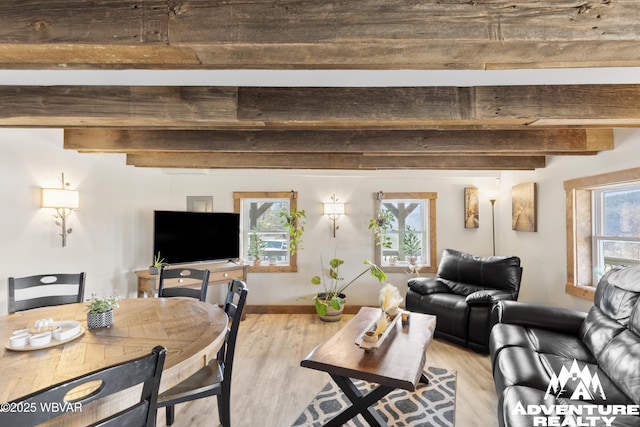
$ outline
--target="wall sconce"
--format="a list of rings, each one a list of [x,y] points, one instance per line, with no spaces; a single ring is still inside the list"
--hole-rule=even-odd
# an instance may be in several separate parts
[[[56,225],[61,226],[62,247],[66,247],[66,236],[72,232],[72,228],[67,228],[66,223],[67,217],[71,214],[74,209],[78,209],[79,203],[79,192],[72,190],[68,190],[69,183],[66,183],[64,179],[64,173],[62,173],[61,178],[62,185],[61,188],[42,188],[42,198],[41,207],[46,208],[52,208],[56,210],[56,215],[54,215]]]
[[[345,214],[345,203],[339,203],[334,193],[332,197],[332,203],[324,203],[324,209],[323,214],[328,215],[333,225],[333,237],[336,238],[336,231],[339,227],[336,226],[336,222],[340,215]]]

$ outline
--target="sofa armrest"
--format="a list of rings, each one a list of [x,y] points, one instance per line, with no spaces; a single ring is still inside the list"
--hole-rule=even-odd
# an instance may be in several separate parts
[[[493,307],[492,314],[492,323],[506,323],[519,325],[525,327],[533,327],[578,336],[580,328],[586,317],[587,313],[566,308],[548,306],[540,304],[511,301],[500,301]]]
[[[465,300],[467,304],[474,305],[488,305],[503,300],[513,300],[514,298],[513,293],[501,290],[495,289],[488,289],[474,292],[468,295]]]
[[[441,282],[433,278],[427,277],[416,277],[418,278],[413,278],[408,281],[408,287],[412,290],[418,293],[423,295],[427,295],[437,293],[451,293],[451,289],[447,286]]]

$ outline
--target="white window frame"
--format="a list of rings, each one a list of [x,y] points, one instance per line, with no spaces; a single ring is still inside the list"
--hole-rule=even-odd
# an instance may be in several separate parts
[[[246,214],[243,207],[245,202],[249,202],[260,200],[274,199],[276,201],[289,200],[289,209],[297,208],[297,192],[293,191],[288,191],[284,192],[233,192],[234,202],[234,211],[241,214],[241,253],[244,254],[246,252],[245,247],[248,237],[248,233],[252,230],[247,230],[246,221]],[[297,272],[297,253],[293,254],[289,253],[289,260],[288,264],[267,265],[264,263],[259,266],[249,265],[249,272]],[[290,248],[290,241],[288,246]]]
[[[594,221],[593,192],[602,188],[633,183],[640,183],[640,168],[625,170],[568,180],[563,183],[566,194],[566,212],[567,224],[566,228],[567,250],[567,280],[565,286],[565,293],[593,301],[597,284],[597,276],[594,272]]]
[[[624,260],[611,260],[608,263],[603,254],[604,250],[604,244],[608,242],[627,242],[640,243],[640,236],[634,237],[610,235],[605,235],[604,227],[605,219],[605,211],[604,197],[606,193],[619,190],[640,190],[640,182],[635,182],[622,185],[615,184],[592,190],[592,211],[593,223],[592,262],[594,269],[594,282],[598,282],[602,275],[611,268],[617,265],[621,265],[640,264],[640,260],[634,260],[630,259]]]
[[[396,202],[403,201],[407,203],[415,202],[419,202],[423,204],[422,217],[423,226],[422,230],[422,256],[416,268],[412,266],[406,261],[399,260],[394,266],[389,263],[389,257],[382,256],[385,249],[380,243],[379,237],[374,237],[374,262],[387,273],[396,272],[411,272],[415,273],[424,272],[434,272],[437,270],[436,259],[436,205],[437,193],[433,192],[417,192],[387,193],[379,192],[373,194],[374,202],[374,215],[384,209],[384,201],[392,201]],[[400,233],[400,230],[396,230],[391,233]]]

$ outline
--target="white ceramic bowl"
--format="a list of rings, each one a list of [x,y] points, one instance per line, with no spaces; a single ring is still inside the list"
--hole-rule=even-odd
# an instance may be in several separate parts
[[[45,345],[50,343],[52,336],[51,332],[44,332],[42,333],[34,334],[29,338],[29,342],[32,347],[37,347]]]
[[[10,338],[10,346],[14,348],[20,348],[26,346],[29,341],[31,336],[32,335],[27,332],[25,332],[15,331],[19,333],[14,333]]]
[[[60,328],[54,331],[53,332],[53,338],[57,340],[62,341],[66,340],[80,333],[81,325],[78,321],[69,320],[67,321],[62,321],[54,322],[54,325]]]

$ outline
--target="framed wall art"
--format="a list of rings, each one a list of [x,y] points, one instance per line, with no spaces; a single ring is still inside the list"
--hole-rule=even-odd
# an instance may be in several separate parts
[[[187,196],[187,211],[194,212],[213,212],[213,196]]]
[[[465,187],[464,190],[464,223],[465,228],[479,228],[479,217],[478,194],[478,187]]]
[[[512,191],[512,229],[518,231],[533,232],[537,232],[537,187],[536,183],[524,183],[513,186]]]

